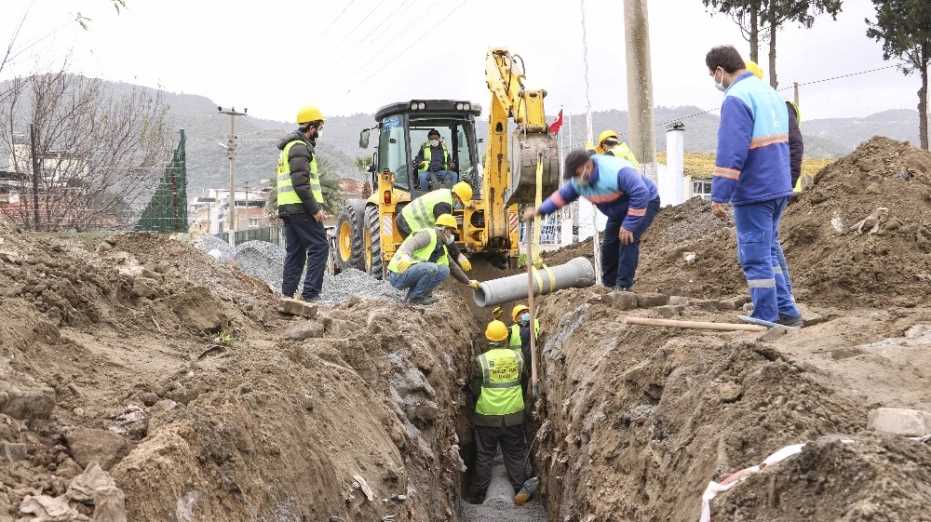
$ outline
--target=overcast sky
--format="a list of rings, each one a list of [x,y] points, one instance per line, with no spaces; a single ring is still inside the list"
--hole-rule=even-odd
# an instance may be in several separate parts
[[[0,0],[0,42],[4,46],[24,11],[31,10],[14,49],[15,61],[2,75],[3,79],[53,66],[70,56],[73,71],[103,78],[160,87],[170,91],[204,95],[221,104],[249,108],[250,115],[290,121],[298,106],[313,102],[332,115],[370,112],[393,101],[415,98],[452,98],[473,100],[487,107],[489,97],[484,83],[484,56],[488,47],[506,47],[525,58],[528,87],[547,89],[547,112],[556,113],[561,105],[577,114],[586,108],[580,1],[576,0],[350,0],[332,1],[128,0],[128,8],[117,16],[109,0]],[[700,0],[649,0],[654,96],[657,105],[715,107],[721,102],[703,64],[704,54],[712,45],[733,44],[748,54],[748,46],[728,16],[707,14]],[[788,26],[779,35],[778,74],[783,86],[884,66],[880,45],[866,38],[864,18],[873,15],[870,0],[845,0],[845,10],[836,21],[821,16],[810,31]],[[861,116],[887,109],[916,107],[919,80],[894,69],[802,88],[801,108],[805,118]],[[593,109],[627,109],[622,0],[585,0]],[[88,31],[73,22],[76,11],[92,19]]]

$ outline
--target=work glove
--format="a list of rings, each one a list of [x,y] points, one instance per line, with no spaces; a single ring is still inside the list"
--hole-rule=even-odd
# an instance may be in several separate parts
[[[406,272],[410,267],[413,263],[412,259],[407,256],[402,256],[399,260],[398,265],[398,269],[400,273]]]
[[[471,263],[467,257],[464,254],[460,253],[457,259],[458,262],[463,271],[467,272],[471,271],[472,267]]]
[[[470,280],[468,284],[472,289],[476,289],[476,290],[480,288],[480,282],[477,280]]]

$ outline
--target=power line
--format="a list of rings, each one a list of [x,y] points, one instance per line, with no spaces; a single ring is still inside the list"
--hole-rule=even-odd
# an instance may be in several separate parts
[[[384,3],[376,3],[374,8],[369,11],[356,25],[352,30],[348,31],[348,34],[352,34],[354,32],[367,20],[371,17],[371,15]]]
[[[323,35],[328,34],[330,30],[336,23],[348,10],[357,0],[349,0],[345,6],[342,11],[340,11],[334,19],[330,21],[330,22],[324,30]]]
[[[382,66],[369,75],[362,79],[356,83],[363,84],[374,77],[401,58],[415,45],[423,40],[424,37],[451,18],[461,7],[465,5],[466,1],[464,0],[458,4],[444,17],[421,34],[397,55],[383,64]],[[352,92],[351,87],[346,93],[348,94]]]
[[[377,36],[379,30],[390,20],[395,19],[398,15],[402,14],[404,9],[412,0],[404,0],[400,6],[393,12],[389,15],[383,18],[380,24],[379,24],[367,34],[357,43],[361,44],[365,44]]]

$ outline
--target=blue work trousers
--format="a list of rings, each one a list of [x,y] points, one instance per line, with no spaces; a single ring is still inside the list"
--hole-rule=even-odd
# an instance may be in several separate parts
[[[606,226],[601,246],[602,282],[605,287],[611,288],[616,287],[628,291],[634,284],[635,276],[639,261],[640,243],[641,236],[649,228],[660,208],[660,199],[657,197],[648,204],[645,216],[641,219],[638,229],[633,231],[635,241],[628,245],[623,245],[618,236],[624,217],[609,217]],[[626,215],[627,209],[625,205],[622,215]]]
[[[441,284],[450,274],[450,269],[446,266],[428,262],[419,262],[409,267],[406,271],[401,273],[389,272],[389,282],[395,288],[401,290],[408,289],[406,300],[415,301],[431,296],[432,290]]]
[[[772,322],[782,319],[794,319],[800,317],[800,313],[794,302],[788,269],[783,250],[780,244],[778,231],[782,214],[788,202],[787,196],[767,201],[734,207],[734,216],[736,227],[738,247],[738,259],[747,281],[754,308],[752,317]]]
[[[459,181],[459,176],[457,172],[443,170],[445,171],[436,171],[432,172],[433,176],[445,186],[451,186]],[[419,187],[423,190],[429,190],[429,185],[428,185],[431,172],[426,170],[418,173]],[[440,188],[442,187],[434,187],[434,189]]]

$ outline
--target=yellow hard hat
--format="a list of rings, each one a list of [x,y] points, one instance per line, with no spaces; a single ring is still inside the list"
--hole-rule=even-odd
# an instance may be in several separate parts
[[[512,310],[512,319],[515,323],[521,314],[526,311],[529,311],[529,308],[525,305],[521,304],[516,306]]]
[[[508,338],[509,334],[507,327],[502,321],[494,320],[487,325],[485,332],[486,339],[493,342],[503,342]]]
[[[315,106],[308,105],[300,108],[297,114],[296,121],[297,124],[301,125],[316,121],[324,121],[326,119],[321,111]]]
[[[612,137],[619,140],[619,132],[612,130],[604,130],[599,134],[598,139],[598,143],[599,145],[607,139]]]
[[[472,200],[473,192],[472,187],[468,183],[464,182],[457,182],[451,189],[454,194],[462,201],[464,205]]]
[[[442,214],[437,218],[436,222],[436,226],[439,226],[447,228],[458,229],[457,221],[452,215],[448,214]]]
[[[756,62],[752,61],[747,61],[745,65],[746,65],[746,69],[759,79],[764,79],[764,73],[762,69]]]

